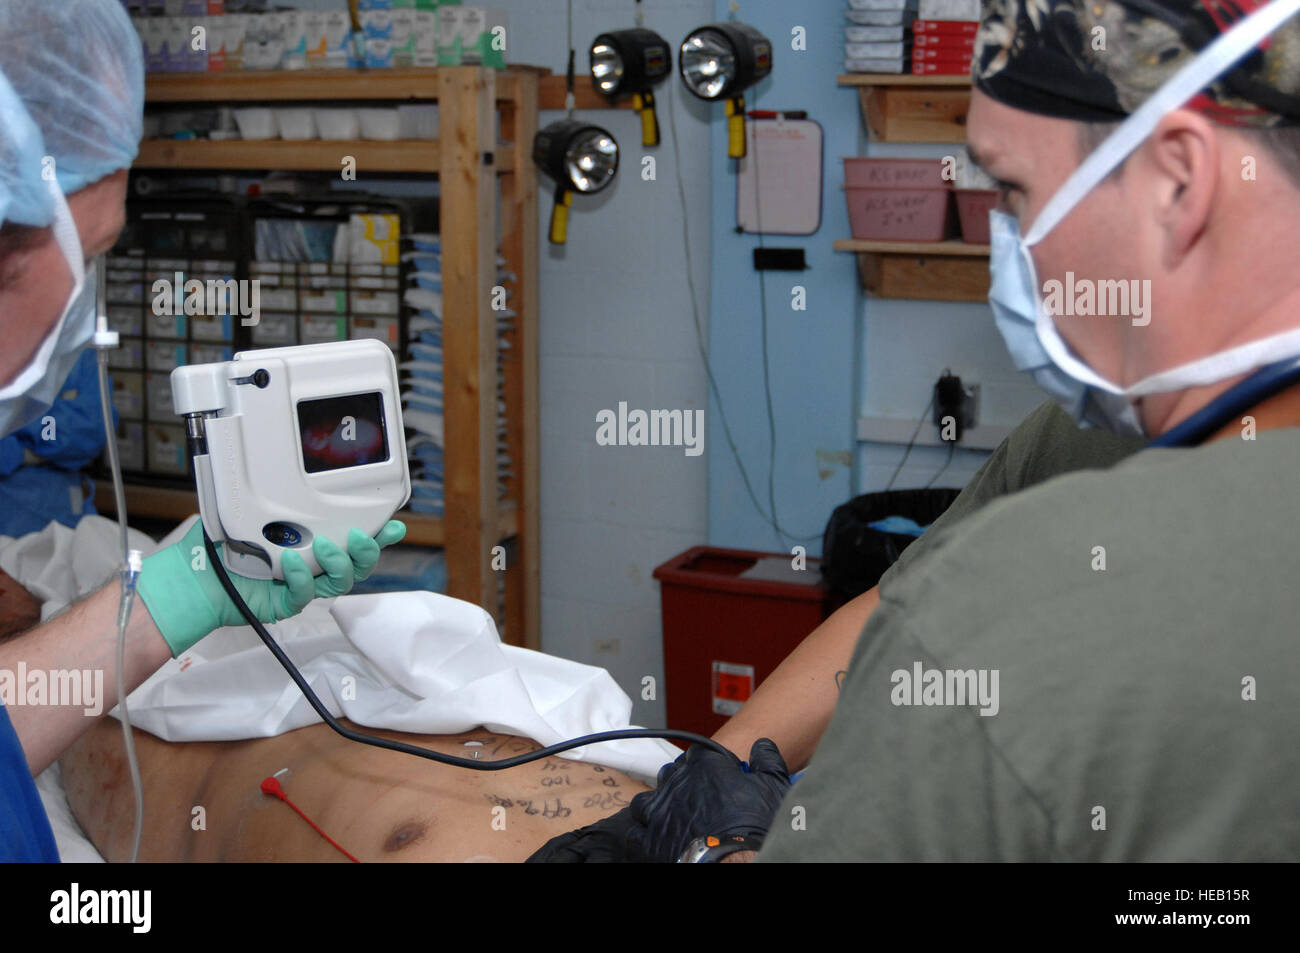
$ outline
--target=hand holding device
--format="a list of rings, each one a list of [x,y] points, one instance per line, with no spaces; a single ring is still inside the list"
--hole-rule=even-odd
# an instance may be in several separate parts
[[[552,838],[527,859],[526,863],[618,863],[643,861],[649,859],[640,855],[640,849],[631,842],[630,835],[640,825],[629,806],[597,822]]]
[[[171,376],[174,409],[185,418],[203,522],[213,542],[222,542],[222,561],[232,572],[248,578],[287,580],[282,559],[292,551],[314,576],[325,568],[317,561],[315,539],[345,540],[353,528],[375,537],[411,494],[395,359],[386,345],[372,339],[239,352],[230,362],[178,367]]]
[[[680,860],[697,838],[712,838],[738,848],[758,850],[790,785],[788,769],[774,741],[761,737],[752,745],[748,768],[730,752],[723,754],[711,748],[695,746],[671,764],[661,768],[656,790],[636,795],[629,809],[640,825],[629,834],[629,840],[646,861],[673,862]]]
[[[145,559],[137,589],[174,656],[178,656],[217,627],[245,625],[244,617],[230,600],[209,564],[204,547],[202,522],[196,521],[183,539]],[[259,580],[231,576],[245,602],[263,622],[274,623],[298,613],[314,598],[343,595],[372,572],[384,547],[399,541],[405,534],[406,526],[392,519],[374,539],[354,528],[347,536],[347,552],[327,537],[317,536],[312,543],[315,559],[324,572],[315,579],[303,558],[291,550],[282,555],[283,580]]]
[[[138,590],[174,654],[180,654],[215,628],[247,622],[208,563],[203,534],[205,528],[237,591],[257,620],[274,623],[301,611],[312,598],[343,595],[375,568],[381,549],[405,536],[405,525],[389,518],[410,498],[410,483],[393,352],[379,341],[361,340],[240,352],[229,362],[179,367],[172,372],[173,406],[186,419],[189,449],[194,463],[201,518],[181,542],[146,559]]]
[[[790,783],[786,764],[774,742],[763,737],[752,745],[748,767],[730,752],[699,744],[659,771],[657,790],[636,795],[630,806],[598,822],[551,839],[527,861],[553,863],[622,862],[673,862],[684,859],[712,861],[740,849],[758,850]]]

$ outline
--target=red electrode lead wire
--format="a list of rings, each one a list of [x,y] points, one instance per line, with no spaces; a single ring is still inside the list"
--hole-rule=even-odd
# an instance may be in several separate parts
[[[316,824],[292,802],[284,791],[277,778],[273,776],[264,779],[261,783],[261,789],[263,793],[277,798],[283,801],[316,831],[324,839],[354,863],[360,863],[360,861],[332,839]]]

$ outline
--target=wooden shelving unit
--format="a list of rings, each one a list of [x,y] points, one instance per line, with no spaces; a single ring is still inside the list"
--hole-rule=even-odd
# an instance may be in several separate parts
[[[965,122],[969,106],[971,81],[968,75],[850,74],[838,76],[838,85],[857,88],[864,125],[874,140],[885,142],[963,142],[965,138]]]
[[[955,301],[986,301],[990,278],[988,264],[990,246],[953,240],[940,242],[895,242],[846,239],[834,241],[835,251],[851,252],[857,255],[859,278],[864,289],[875,297]]]
[[[225,170],[274,169],[288,171],[334,171],[340,168],[340,158],[345,155],[354,157],[359,170],[374,172],[407,172],[436,173],[440,170],[441,145],[439,141],[398,140],[386,142],[358,140],[302,141],[262,140],[202,141],[144,140],[134,166],[139,168]],[[514,171],[515,149],[509,146],[496,149],[494,163],[498,172]]]
[[[988,263],[989,246],[953,241],[930,243],[846,240],[835,241],[835,250],[856,253],[860,280],[865,290],[878,297],[960,301],[985,301],[989,283]],[[879,142],[956,143],[964,142],[966,115],[969,108],[971,81],[969,75],[843,74],[838,77],[838,85],[857,89],[864,126],[872,139]]]
[[[403,513],[411,542],[445,547],[449,577],[448,593],[497,613],[499,574],[492,569],[492,548],[512,538],[516,546],[505,572],[505,638],[513,644],[540,647],[537,316],[538,217],[536,172],[528,154],[536,131],[540,87],[553,100],[557,78],[527,67],[502,72],[466,66],[434,69],[150,75],[145,95],[149,104],[407,100],[438,102],[441,141],[350,142],[261,140],[220,142],[155,140],[143,142],[137,167],[159,169],[339,170],[341,155],[354,156],[358,173],[391,172],[439,176],[441,183],[440,231],[451,239],[442,248],[444,328],[445,519]],[[498,346],[496,318],[490,307],[491,289],[497,283],[498,189],[500,193],[500,250],[517,279],[511,287],[511,307],[518,314],[503,356],[508,447],[514,472],[505,500],[498,500],[496,423]],[[177,519],[197,510],[193,492],[129,486],[127,508],[135,515]],[[497,142],[497,111],[504,145]]]
[[[935,242],[889,241],[848,239],[834,241],[833,247],[837,251],[864,253],[914,255],[930,255],[986,257],[990,254],[990,245],[970,243],[958,240],[950,240]]]

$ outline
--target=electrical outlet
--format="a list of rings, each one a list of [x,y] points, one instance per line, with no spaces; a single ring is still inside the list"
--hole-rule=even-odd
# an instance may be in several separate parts
[[[965,384],[961,378],[946,370],[935,383],[933,405],[933,421],[940,429],[941,438],[955,443],[960,442],[962,433],[975,425],[978,417],[979,384]],[[955,429],[944,425],[950,419],[956,423]],[[945,437],[945,431],[952,435]]]
[[[978,383],[964,385],[966,397],[964,408],[965,413],[963,422],[966,429],[974,428],[977,424],[980,398],[980,387]]]

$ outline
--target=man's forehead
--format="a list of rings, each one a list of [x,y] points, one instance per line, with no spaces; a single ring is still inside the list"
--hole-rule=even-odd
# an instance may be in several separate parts
[[[967,151],[977,165],[985,169],[995,166],[1001,171],[1014,171],[1041,164],[1045,157],[1065,146],[1071,139],[1073,123],[1067,120],[1039,115],[999,103],[977,89],[973,91],[967,124]]]
[[[1016,120],[1018,111],[1002,105],[974,90],[967,125],[967,151],[976,165],[987,170],[994,165],[1005,165],[1024,150],[1020,147],[1021,123]]]

